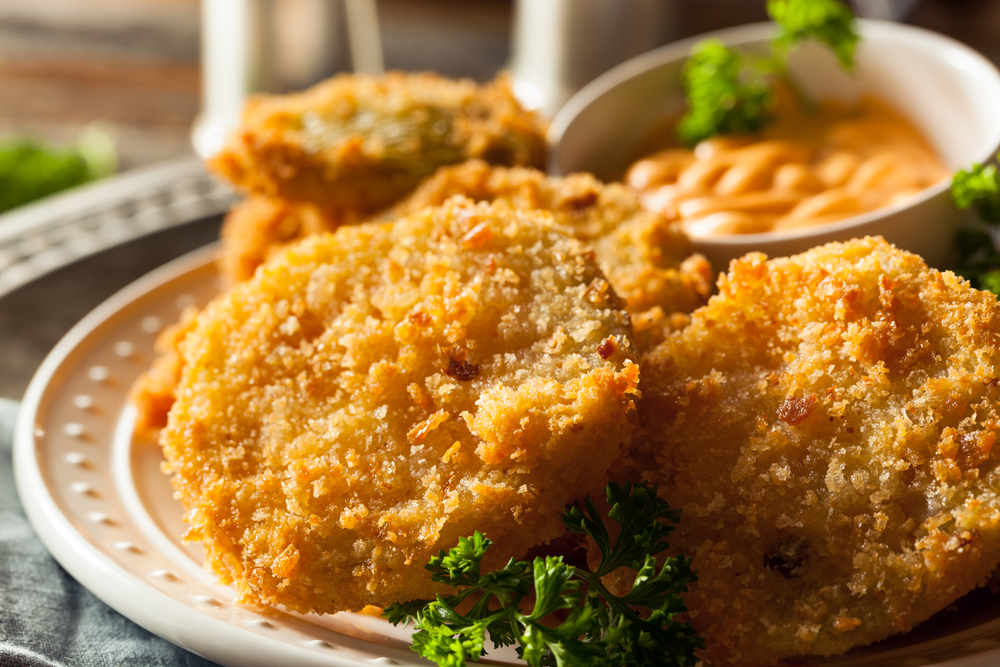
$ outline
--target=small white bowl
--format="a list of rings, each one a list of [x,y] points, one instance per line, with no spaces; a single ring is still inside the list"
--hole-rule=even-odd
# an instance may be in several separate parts
[[[872,94],[904,115],[925,135],[950,170],[992,161],[1000,146],[1000,72],[982,55],[959,42],[927,30],[889,22],[860,20],[861,41],[856,54],[857,67],[853,76],[843,71],[828,48],[809,44],[791,54],[789,65],[796,80],[814,98],[856,99],[862,94]],[[657,124],[682,112],[684,103],[680,79],[682,64],[695,43],[711,35],[752,53],[765,50],[775,28],[770,22],[739,27],[681,41],[644,54],[608,71],[576,94],[555,117],[549,131],[550,152],[549,171],[557,176],[586,170],[605,180],[619,180],[629,164],[640,156],[641,147]],[[950,181],[943,181],[900,203],[835,223],[798,230],[694,239],[695,247],[710,260],[717,271],[725,270],[731,260],[758,249],[772,257],[792,255],[827,242],[878,234],[900,247],[919,254],[932,266],[947,268],[954,259],[954,234],[967,213],[956,210],[950,198]]]

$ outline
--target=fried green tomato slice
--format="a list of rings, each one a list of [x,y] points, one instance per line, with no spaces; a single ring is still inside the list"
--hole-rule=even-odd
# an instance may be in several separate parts
[[[549,211],[568,233],[590,245],[600,266],[630,314],[638,349],[648,349],[661,341],[665,332],[686,325],[686,315],[706,302],[711,289],[712,268],[702,255],[694,253],[690,242],[678,224],[642,208],[633,194],[619,184],[604,184],[588,174],[575,174],[564,178],[550,177],[535,169],[494,167],[478,159],[460,165],[443,168],[392,209],[378,214],[372,219],[390,221],[447,201],[451,196],[462,195],[478,201],[499,202],[517,209]],[[319,233],[336,230],[341,225],[360,222],[310,204],[255,195],[232,207],[223,224],[220,271],[232,283],[251,278],[258,266],[290,244]],[[155,371],[140,378],[132,395],[139,412],[139,423],[149,431],[151,426],[163,425],[173,398],[172,374],[158,369],[170,367],[179,338],[172,335],[162,343]]]
[[[616,291],[625,301],[632,318],[639,350],[651,347],[662,339],[664,332],[686,323],[685,315],[705,304],[711,291],[712,269],[705,257],[694,252],[690,241],[679,225],[643,208],[634,194],[621,184],[605,184],[589,174],[582,173],[554,178],[532,168],[491,166],[480,160],[473,160],[464,164],[441,169],[383,217],[403,215],[441,203],[457,193],[478,201],[501,202],[518,209],[548,211],[574,236],[592,247],[598,262]]]
[[[564,178],[549,176],[533,168],[492,166],[481,160],[471,160],[460,165],[442,168],[392,209],[375,215],[373,219],[387,221],[411,214],[429,206],[438,206],[456,194],[478,201],[500,202],[517,209],[550,211],[569,234],[591,245],[599,264],[631,315],[639,349],[647,349],[662,340],[665,331],[686,325],[684,315],[705,304],[711,291],[712,269],[706,258],[695,252],[679,224],[642,208],[636,197],[621,184],[605,184],[588,174],[574,174]],[[247,280],[261,263],[284,246],[321,231],[356,222],[312,205],[265,197],[253,197],[234,207],[226,218],[222,232],[223,252],[220,262],[223,273],[232,281]]]
[[[711,664],[768,665],[791,656],[833,655],[906,631],[982,583],[1000,559],[1000,449],[995,444],[1000,416],[1000,312],[995,295],[975,290],[955,274],[929,269],[919,257],[896,249],[877,237],[823,246],[794,257],[769,261],[755,253],[735,262],[707,306],[693,313],[690,327],[673,334],[644,358],[639,446],[634,459],[674,507],[684,508],[681,520],[670,545],[693,558],[699,579],[685,599],[694,626],[709,644],[704,656]]]
[[[430,557],[478,529],[494,541],[492,567],[562,534],[560,514],[566,502],[599,490],[629,441],[633,426],[638,372],[626,314],[586,247],[562,232],[549,215],[456,199],[388,225],[364,224],[314,236],[279,253],[255,274],[209,304],[179,345],[183,371],[161,440],[177,494],[186,506],[191,538],[204,541],[208,567],[239,590],[245,600],[306,612],[336,612],[430,596],[442,591],[424,568]]]
[[[218,261],[219,270],[230,284],[251,278],[257,268],[284,247],[314,234],[334,231],[343,224],[356,224],[362,221],[351,219],[350,214],[326,210],[305,202],[294,202],[276,197],[252,196],[232,206],[224,219],[220,235],[222,249]]]
[[[546,125],[533,113],[523,109],[512,94],[508,78],[502,77],[481,86],[470,80],[450,80],[431,73],[409,74],[397,72],[381,76],[361,75],[339,75],[298,94],[254,97],[245,106],[240,126],[223,149],[208,163],[215,171],[245,192],[310,203],[323,208],[363,215],[391,205],[439,167],[478,157],[495,164],[544,166]]]

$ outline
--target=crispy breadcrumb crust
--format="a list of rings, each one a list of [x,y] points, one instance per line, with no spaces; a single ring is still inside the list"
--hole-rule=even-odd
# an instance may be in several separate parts
[[[577,238],[591,245],[599,263],[615,290],[626,302],[626,308],[632,316],[639,350],[650,348],[661,340],[665,331],[687,323],[684,315],[703,305],[712,291],[712,267],[702,255],[694,253],[691,243],[679,224],[642,208],[634,194],[621,184],[604,184],[591,174],[579,173],[562,178],[550,177],[535,169],[520,167],[493,167],[477,159],[464,164],[441,169],[387,214],[387,218],[408,214],[426,207],[439,205],[450,197],[460,194],[478,201],[498,201],[518,209],[550,211]]]
[[[667,222],[661,215],[643,210],[634,196],[620,184],[604,184],[588,174],[576,174],[563,178],[549,177],[535,169],[492,167],[477,159],[458,166],[443,168],[394,208],[375,217],[386,222],[444,202],[453,195],[463,195],[477,201],[496,201],[519,209],[551,211],[572,235],[592,245],[599,264],[618,294],[624,296],[639,350],[651,349],[667,332],[687,325],[687,314],[705,303],[711,290],[712,270],[704,256],[694,253],[690,242],[677,223]],[[222,274],[232,282],[250,279],[257,267],[285,246],[322,231],[333,231],[341,224],[355,221],[313,205],[265,197],[252,197],[235,206],[227,216],[222,232],[223,251],[219,261]],[[173,385],[144,377],[138,382],[145,399],[138,404],[141,423],[162,424],[173,399]],[[157,361],[157,366],[170,366],[176,350],[160,350],[165,359]]]
[[[260,265],[292,243],[312,235],[334,231],[345,216],[322,210],[313,205],[268,197],[259,196],[248,198],[234,205],[226,215],[221,231],[222,249],[216,261],[217,267],[225,283],[233,284],[249,279]],[[166,425],[167,415],[175,399],[175,389],[180,377],[181,360],[179,348],[181,342],[190,329],[197,311],[192,306],[193,312],[184,312],[179,322],[167,328],[157,337],[152,367],[135,381],[130,389],[129,398],[136,411],[135,433],[140,439],[155,441],[161,428]]]
[[[220,233],[222,248],[218,261],[220,273],[232,283],[251,278],[257,268],[285,246],[314,234],[333,231],[343,224],[361,222],[352,218],[350,212],[336,212],[322,209],[312,204],[262,196],[252,196],[234,205],[227,214]]]
[[[994,447],[1000,414],[1000,312],[995,295],[975,290],[955,274],[929,269],[918,256],[898,250],[877,237],[820,247],[791,258],[770,260],[755,252],[734,263],[707,306],[693,313],[690,327],[673,334],[643,359],[642,431],[634,457],[672,505],[684,510],[671,547],[692,556],[700,580],[685,598],[694,627],[709,642],[704,657],[714,664],[769,665],[784,657],[836,654],[907,630],[985,581],[1000,557],[1000,450]]]
[[[491,567],[561,534],[560,512],[565,503],[604,486],[609,468],[630,440],[639,373],[625,311],[585,246],[565,234],[549,215],[456,199],[388,225],[364,224],[314,236],[281,252],[248,280],[212,301],[180,344],[183,363],[177,397],[160,438],[176,492],[186,506],[191,538],[204,542],[208,566],[247,600],[301,611],[334,612],[429,596],[441,591],[424,568],[430,556],[478,529],[494,540],[489,556]]]
[[[129,400],[137,412],[134,432],[141,439],[156,442],[160,430],[166,425],[168,412],[175,399],[175,388],[180,380],[182,360],[179,351],[179,346],[184,337],[193,329],[199,310],[194,306],[188,306],[182,312],[178,322],[168,326],[157,336],[154,347],[156,354],[151,368],[138,379],[130,389]]]
[[[535,114],[522,109],[511,91],[509,77],[503,76],[481,86],[470,80],[450,80],[434,74],[393,72],[381,76],[342,74],[302,92],[288,95],[253,97],[245,106],[240,127],[209,164],[212,169],[245,192],[316,204],[325,209],[350,210],[359,215],[373,212],[393,203],[440,167],[478,157],[497,164],[544,165],[546,124]]]
[[[659,214],[643,210],[635,196],[621,184],[603,184],[590,174],[574,174],[564,178],[550,177],[532,168],[491,166],[480,160],[471,160],[461,165],[442,168],[392,209],[375,215],[374,220],[389,221],[441,203],[458,194],[479,201],[498,201],[518,209],[550,211],[575,237],[592,245],[600,265],[618,293],[626,300],[640,349],[650,348],[663,339],[664,331],[682,327],[688,321],[682,316],[705,304],[712,289],[712,268],[703,256],[694,252],[690,241],[677,222],[668,222]],[[228,215],[222,232],[223,252],[220,265],[226,277],[233,281],[249,279],[258,265],[283,246],[320,231],[330,231],[345,223],[342,216],[313,205],[255,196],[234,207]]]

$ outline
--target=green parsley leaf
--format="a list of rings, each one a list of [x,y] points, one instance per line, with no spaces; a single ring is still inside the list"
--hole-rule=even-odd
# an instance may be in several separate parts
[[[383,614],[394,625],[409,621],[416,626],[412,648],[423,657],[445,667],[459,667],[482,656],[487,635],[496,647],[517,644],[518,655],[533,667],[619,667],[650,664],[683,667],[695,664],[695,650],[705,645],[690,626],[674,618],[685,611],[682,595],[696,578],[685,557],[665,557],[659,566],[657,556],[667,549],[666,538],[680,514],[656,496],[656,486],[611,484],[607,489],[608,518],[619,524],[618,537],[613,540],[595,503],[587,497],[582,508],[575,504],[567,507],[562,519],[569,530],[591,537],[601,550],[602,562],[594,573],[569,565],[558,556],[537,557],[532,564],[511,559],[501,571],[481,573],[482,557],[492,542],[479,533],[461,539],[456,547],[433,557],[428,565],[433,580],[461,589],[454,595],[391,605]],[[622,567],[629,567],[637,571],[632,587],[624,596],[615,596],[602,584],[601,577]],[[456,608],[468,599],[472,605],[463,615]],[[533,592],[534,604],[530,612],[522,610]]]
[[[967,279],[977,289],[988,291],[1000,296],[1000,256],[995,249],[993,239],[989,232],[983,229],[969,228],[961,228],[958,233],[956,239],[956,245],[960,259],[959,263],[954,269],[955,273]]]
[[[973,209],[979,219],[978,226],[969,225],[960,229],[956,237],[956,248],[960,259],[954,271],[970,281],[974,287],[1000,295],[1000,258],[991,229],[1000,226],[1000,173],[995,165],[973,164],[970,168],[958,171],[953,178],[951,188],[952,197],[957,209]]]
[[[685,144],[692,145],[718,134],[737,134],[758,132],[771,118],[770,111],[772,96],[770,88],[765,80],[755,72],[751,63],[740,53],[725,46],[719,39],[707,39],[695,45],[682,71],[682,82],[688,101],[688,110],[678,124],[678,134]]]
[[[483,647],[486,640],[486,622],[482,621],[475,622],[460,616],[439,602],[429,613],[439,620],[435,623],[424,623],[428,630],[413,635],[413,649],[421,655],[443,667],[462,667],[467,660],[476,660],[483,654]]]
[[[834,52],[845,70],[852,71],[854,67],[854,56],[859,38],[853,13],[849,7],[838,0],[768,0],[767,10],[772,19],[779,25],[779,33],[773,43],[774,51],[783,56],[789,52],[796,46],[808,40],[818,40],[828,45]]]
[[[75,151],[47,149],[31,141],[18,141],[0,147],[0,211],[5,211],[82,183],[88,179],[87,165]]]
[[[974,164],[970,169],[958,171],[953,178],[951,189],[952,196],[956,206],[961,209],[973,209],[983,221],[993,225],[1000,225],[1000,175],[995,165]]]
[[[775,76],[780,77],[807,109],[814,106],[788,73],[787,54],[796,46],[808,40],[817,40],[826,44],[834,51],[843,67],[850,72],[854,66],[854,56],[859,38],[853,13],[849,7],[838,0],[768,0],[767,9],[778,25],[778,33],[772,42],[770,58],[754,58],[726,46],[717,39],[704,40],[695,45],[682,71],[681,81],[688,101],[688,110],[678,124],[677,133],[684,144],[692,145],[716,135],[757,133],[772,119],[773,96],[769,80]]]
[[[452,586],[477,585],[481,560],[486,550],[492,542],[478,532],[470,538],[463,537],[459,539],[459,544],[447,554],[442,551],[438,556],[432,557],[426,568],[434,574],[434,580],[451,584]]]
[[[114,147],[107,135],[95,127],[89,127],[82,133],[77,146],[69,148],[52,148],[28,139],[10,140],[0,143],[0,213],[24,204],[112,173],[117,169],[117,160]]]
[[[992,250],[992,243],[989,245],[982,248],[981,259],[977,261],[964,261],[954,269],[955,273],[967,279],[975,288],[991,292],[1000,297],[1000,255]]]
[[[1000,296],[1000,268],[995,268],[984,273],[979,277],[978,284],[979,289],[991,292],[996,295]],[[1000,264],[1000,256],[995,257],[995,264]]]

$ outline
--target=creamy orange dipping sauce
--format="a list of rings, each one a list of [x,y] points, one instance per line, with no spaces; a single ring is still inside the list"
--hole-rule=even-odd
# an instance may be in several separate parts
[[[638,193],[644,207],[682,221],[689,236],[698,237],[791,230],[834,222],[899,202],[950,176],[948,170],[921,134],[899,114],[874,98],[865,98],[856,106],[849,108],[837,103],[822,103],[816,113],[807,113],[779,91],[778,120],[756,137],[716,137],[698,144],[694,149],[670,148],[641,159],[630,167],[624,181]]]

